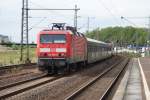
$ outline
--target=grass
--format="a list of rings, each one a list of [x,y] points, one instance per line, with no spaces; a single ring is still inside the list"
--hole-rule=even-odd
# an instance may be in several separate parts
[[[25,53],[26,50],[24,50],[24,53],[23,60],[21,63],[20,58],[20,50],[4,50],[6,51],[1,51],[0,54],[0,66],[9,65],[15,64],[19,64],[24,63],[26,58]],[[36,62],[36,55],[35,48],[30,48],[30,58],[31,62]]]

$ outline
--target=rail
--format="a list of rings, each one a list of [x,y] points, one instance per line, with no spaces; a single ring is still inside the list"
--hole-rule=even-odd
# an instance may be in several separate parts
[[[15,86],[25,83],[36,80],[40,79],[47,76],[47,75],[48,74],[44,73],[42,74],[37,77],[25,80],[16,82],[14,83],[9,84],[2,86],[0,86],[0,90],[2,90]]]
[[[104,94],[101,96],[100,100],[106,100],[106,99],[110,93],[115,84],[118,80],[121,74],[124,70],[129,61],[129,59],[128,59],[123,63],[124,65],[122,66],[124,66],[120,72],[118,74],[113,80],[109,86],[108,87]]]
[[[52,82],[59,79],[63,77],[64,76],[56,76],[58,77],[54,76],[56,77],[42,77],[36,80],[34,80],[20,84],[16,86],[16,85],[12,87],[10,87],[0,91],[0,100],[2,100],[10,97],[18,94],[32,89],[38,87],[47,83]]]
[[[120,62],[119,62],[117,63],[116,63],[107,69],[102,73],[100,74],[92,80],[90,81],[86,84],[80,88],[72,94],[66,98],[64,99],[67,100],[72,100],[82,92],[85,90],[87,89],[85,88],[87,88],[93,84],[94,83],[101,78],[107,73],[111,70],[116,66],[120,64]],[[104,100],[104,99],[107,95],[107,94],[110,89],[107,89],[107,90],[104,94],[100,100]],[[120,73],[122,72],[120,72],[119,75],[116,76],[119,77]],[[115,80],[117,79],[119,78],[115,78]],[[113,85],[115,81],[114,81],[112,85]],[[124,65],[123,69],[125,67]],[[122,71],[124,69],[120,70]],[[122,62],[125,60],[121,61]],[[112,88],[111,86],[110,88]],[[128,60],[127,61],[128,63]]]

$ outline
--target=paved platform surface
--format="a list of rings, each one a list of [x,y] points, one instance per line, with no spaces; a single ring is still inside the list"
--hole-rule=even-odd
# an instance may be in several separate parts
[[[124,100],[142,100],[142,79],[140,73],[140,69],[138,63],[138,59],[134,58],[133,61],[132,67],[130,69],[130,75],[129,76],[127,85],[126,90],[124,96]]]
[[[138,58],[140,59],[138,61],[140,66],[142,79],[144,87],[145,97],[146,95],[146,100],[150,100],[150,57],[146,57],[142,58]]]
[[[141,58],[139,59],[144,73],[149,89],[150,87],[150,56],[149,58],[147,57],[145,58]]]
[[[134,58],[129,62],[128,67],[123,78],[122,79],[114,96],[113,99],[114,100],[145,100],[145,98],[143,96],[143,83],[141,74],[140,67],[138,61],[140,61],[136,58]]]

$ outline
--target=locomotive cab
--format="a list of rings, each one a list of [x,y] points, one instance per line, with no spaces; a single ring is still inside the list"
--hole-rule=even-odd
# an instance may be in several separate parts
[[[66,34],[51,34],[52,30],[51,32],[45,32],[39,36],[40,39],[38,47],[38,65],[41,66],[64,66],[66,64],[67,48],[67,44],[66,40],[67,42]]]
[[[70,50],[70,47],[69,49],[70,41],[69,43],[70,39],[71,35],[70,35],[69,31],[67,31],[63,29],[55,30],[52,28],[52,30],[45,30],[41,31],[38,35],[37,48],[38,64],[39,67],[41,71],[45,70],[54,71],[60,69],[59,67],[62,67],[67,65],[67,59],[70,53],[69,54]]]

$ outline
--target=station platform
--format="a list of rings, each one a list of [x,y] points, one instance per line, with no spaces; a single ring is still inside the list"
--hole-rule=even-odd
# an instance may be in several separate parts
[[[128,65],[128,68],[127,68],[125,73],[119,85],[117,90],[116,91],[116,92],[113,97],[113,100],[150,100],[150,57],[146,57],[142,58],[135,58],[131,59],[131,60]]]
[[[141,73],[142,80],[144,89],[145,97],[146,100],[150,100],[150,57],[146,57],[142,58],[139,58],[138,61]]]

